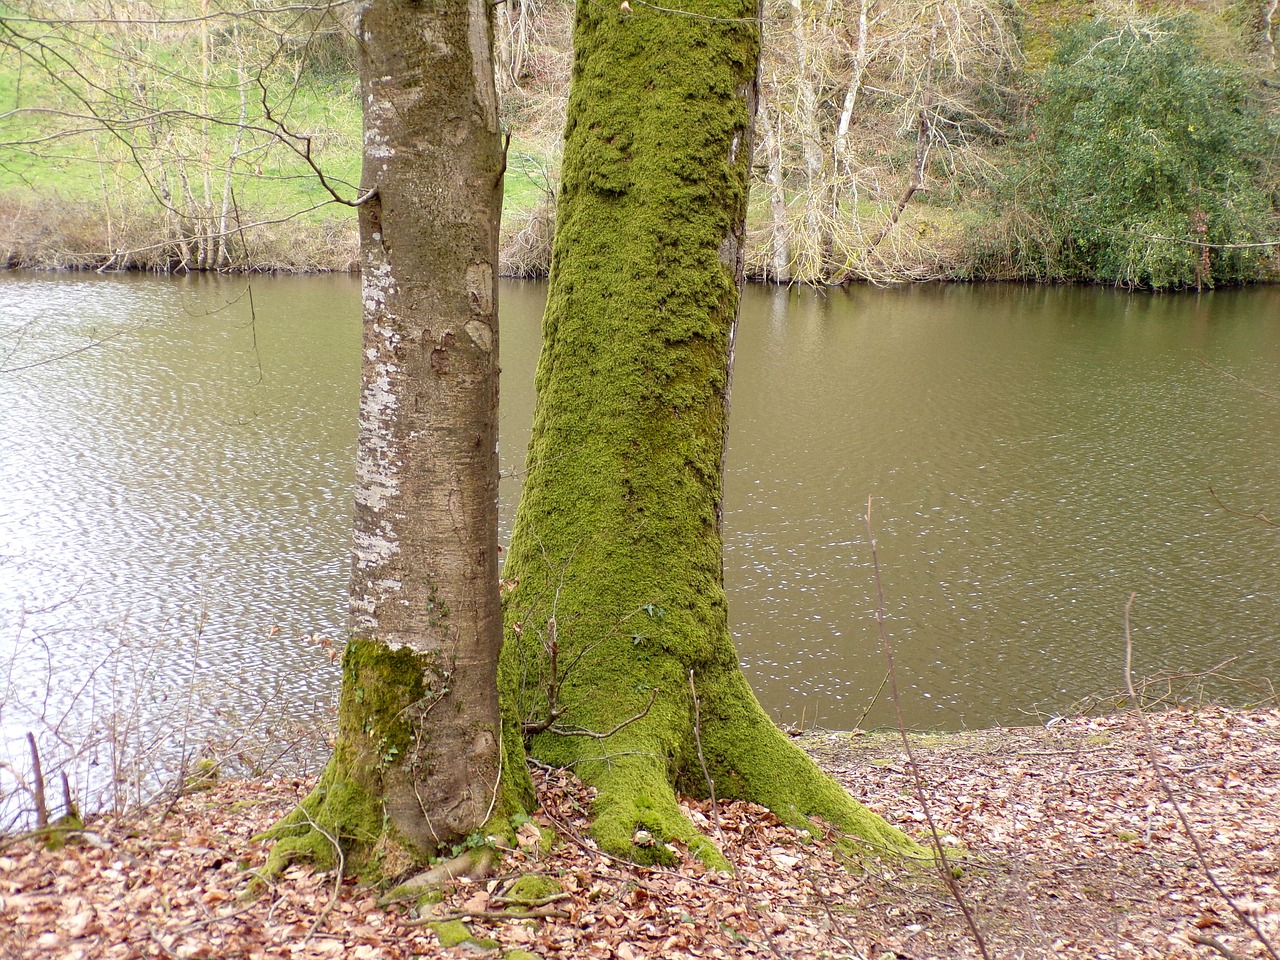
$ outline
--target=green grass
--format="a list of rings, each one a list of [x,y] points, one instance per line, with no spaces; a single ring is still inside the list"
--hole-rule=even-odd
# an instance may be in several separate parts
[[[508,146],[507,167],[504,189],[504,218],[509,218],[531,211],[547,195],[547,159],[532,144],[513,138]]]
[[[167,190],[177,207],[188,192],[204,215],[221,210],[228,166],[234,199],[244,221],[289,217],[328,201],[329,194],[299,151],[310,147],[311,157],[340,196],[355,197],[361,171],[361,117],[359,83],[353,72],[329,69],[296,75],[297,64],[284,58],[270,65],[266,50],[248,51],[240,60],[227,51],[226,36],[215,34],[209,48],[216,53],[203,68],[200,39],[194,26],[167,28],[161,40],[139,40],[111,27],[75,37],[71,29],[45,30],[44,49],[60,52],[65,61],[42,54],[58,71],[52,72],[11,45],[0,47],[0,114],[5,115],[0,151],[0,198],[12,205],[58,204],[162,210],[157,194]],[[510,152],[504,212],[511,217],[533,208],[544,194],[543,159],[527,144],[514,142]],[[306,217],[343,222],[352,216],[349,207],[329,203]],[[101,115],[116,118],[112,125],[85,119],[87,99]],[[242,104],[240,82],[260,69],[266,93],[253,81],[246,85]],[[155,124],[129,122],[129,118],[150,113],[162,116]],[[237,132],[242,108],[246,127]]]

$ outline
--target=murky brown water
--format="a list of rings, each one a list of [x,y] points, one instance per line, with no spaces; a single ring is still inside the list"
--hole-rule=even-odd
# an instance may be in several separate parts
[[[750,290],[744,307],[735,378],[726,513],[726,571],[741,659],[763,702],[780,721],[838,727],[889,723],[874,605],[864,513],[873,494],[883,581],[907,718],[915,726],[949,728],[1029,721],[1123,684],[1123,602],[1135,590],[1135,669],[1198,672],[1235,657],[1225,673],[1254,680],[1280,677],[1280,530],[1230,514],[1215,502],[1280,515],[1280,403],[1219,370],[1280,396],[1280,289],[1156,297],[1095,290],[960,286],[817,293]],[[55,717],[125,649],[133,698],[160,703],[183,684],[197,683],[226,709],[242,712],[269,695],[310,716],[330,709],[338,674],[301,635],[342,636],[358,365],[358,283],[348,278],[254,280],[251,303],[244,280],[178,280],[0,274],[0,609],[0,726],[13,742],[36,709]],[[503,285],[503,456],[508,467],[518,467],[527,437],[543,286]],[[504,483],[504,514],[509,521],[519,487]],[[1248,690],[1222,681],[1212,691],[1248,697]],[[102,335],[106,344],[72,353]]]

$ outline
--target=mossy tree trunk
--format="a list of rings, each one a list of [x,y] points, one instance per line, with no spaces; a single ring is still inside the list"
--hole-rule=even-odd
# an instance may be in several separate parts
[[[491,4],[486,0],[369,0],[359,9],[358,28],[365,123],[362,192],[371,195],[359,208],[363,285],[363,345],[351,599],[352,635],[344,656],[338,741],[319,787],[278,830],[275,866],[299,855],[331,863],[339,840],[349,871],[398,876],[477,830],[503,809],[501,743],[496,674],[501,632],[497,547],[497,464],[498,342],[495,268],[504,160],[491,61]],[[507,779],[518,786],[525,767],[520,761]]]
[[[553,764],[568,765],[599,788],[594,831],[605,849],[642,860],[668,857],[666,841],[682,841],[713,861],[717,853],[680,813],[673,789],[752,799],[795,821],[818,815],[881,850],[918,851],[906,837],[852,801],[774,726],[755,699],[739,668],[729,633],[722,573],[720,511],[731,363],[739,293],[760,31],[755,0],[689,0],[680,13],[645,4],[578,3],[561,194],[526,481],[504,577],[517,584],[507,601],[501,680],[508,719],[524,723],[533,755]]]

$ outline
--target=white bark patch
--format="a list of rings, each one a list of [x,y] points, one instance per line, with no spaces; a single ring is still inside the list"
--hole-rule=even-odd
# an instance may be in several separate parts
[[[359,427],[360,441],[358,446],[356,472],[357,481],[356,502],[377,511],[382,511],[391,499],[399,493],[399,461],[391,439],[395,412],[399,404],[393,388],[392,378],[399,370],[393,363],[374,364],[373,374],[362,385],[359,409]]]
[[[373,327],[374,333],[384,341],[387,347],[393,351],[398,346],[402,339],[400,333],[391,327],[384,325],[375,323]],[[393,293],[395,289],[393,282],[389,288]]]
[[[356,530],[355,556],[357,568],[368,570],[387,562],[399,553],[399,539],[390,520],[382,515],[391,501],[399,495],[401,462],[396,430],[402,369],[393,361],[402,337],[386,319],[390,317],[389,304],[397,289],[391,263],[369,259],[365,264],[362,280],[365,321],[372,335],[366,337],[366,361],[359,402],[359,437],[356,467],[356,503],[375,512],[377,529]]]
[[[366,157],[387,158],[393,156],[394,152],[389,139],[383,131],[383,125],[394,112],[394,107],[385,93],[381,96],[371,92],[366,99],[363,144]],[[391,77],[384,77],[374,82],[375,86],[385,88],[391,81]]]
[[[366,156],[378,158],[387,158],[393,156],[393,150],[389,144],[388,139],[377,126],[370,126],[365,129],[363,138],[364,142],[364,148]],[[376,109],[371,95],[367,112],[374,113]]]
[[[380,566],[396,556],[399,552],[399,543],[388,526],[384,524],[378,533],[360,530],[355,531],[354,539],[355,543],[354,552],[356,567],[361,570],[369,570]]]
[[[473,319],[465,324],[464,329],[474,344],[483,351],[487,353],[492,351],[493,336],[491,327],[487,324]]]
[[[385,311],[388,298],[394,295],[397,289],[390,263],[383,261],[376,264],[369,264],[362,272],[362,301],[366,316],[375,315]]]
[[[377,620],[374,615],[376,608],[375,602],[364,596],[357,597],[353,596],[350,601],[350,608],[355,632],[367,632],[371,634],[375,632],[377,627]]]

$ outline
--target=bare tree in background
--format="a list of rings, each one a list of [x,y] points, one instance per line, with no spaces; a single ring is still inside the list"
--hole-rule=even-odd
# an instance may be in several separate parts
[[[346,267],[340,253],[295,243],[279,225],[354,192],[355,170],[337,171],[341,121],[304,113],[299,91],[334,59],[334,50],[354,56],[351,0],[293,5],[255,5],[245,0],[200,0],[184,6],[90,0],[34,0],[20,11],[0,14],[0,56],[19,79],[1,108],[7,121],[3,174],[29,189],[4,198],[11,259],[48,266],[175,271],[254,269],[263,263],[277,269],[306,269],[316,264]],[[350,88],[338,97],[353,118],[357,112],[356,91]],[[313,230],[311,234],[340,235],[340,229]],[[58,250],[42,234],[57,234]]]
[[[970,145],[976,136],[994,129],[979,94],[996,82],[1018,55],[1004,6],[989,0],[936,0],[925,4],[891,0],[776,0],[767,7],[774,28],[765,49],[760,126],[764,133],[757,166],[766,172],[769,242],[758,244],[749,271],[775,280],[825,284],[855,278],[877,280],[905,279],[928,266],[917,237],[901,236],[895,229],[910,199],[930,186],[930,176],[946,176],[976,159]]]

